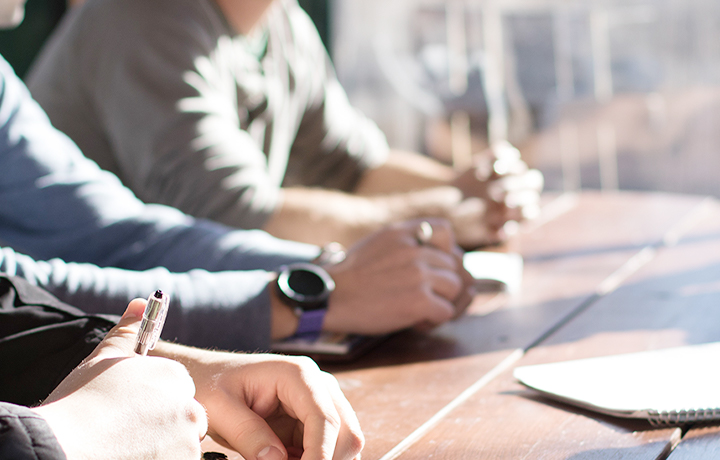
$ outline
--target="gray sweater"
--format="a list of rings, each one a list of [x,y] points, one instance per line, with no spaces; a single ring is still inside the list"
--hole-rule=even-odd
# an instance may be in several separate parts
[[[262,228],[277,206],[280,186],[315,186],[352,191],[364,170],[384,163],[389,146],[377,126],[350,106],[345,93],[338,82],[314,25],[295,0],[277,0],[271,7],[262,26],[250,36],[236,35],[213,0],[94,0],[71,12],[52,36],[30,73],[28,83],[33,95],[49,115],[54,126],[68,134],[88,157],[117,175],[141,200],[174,206],[191,215],[206,218],[239,228]]]

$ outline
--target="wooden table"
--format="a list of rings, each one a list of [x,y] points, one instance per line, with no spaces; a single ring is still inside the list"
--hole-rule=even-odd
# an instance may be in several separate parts
[[[478,295],[466,316],[426,334],[407,332],[398,334],[352,364],[322,366],[335,375],[356,410],[366,437],[365,460],[416,459],[671,459],[720,458],[720,428],[653,429],[647,423],[624,421],[545,401],[513,380],[512,371],[516,366],[717,341],[720,341],[720,203],[706,197],[623,192],[562,195],[548,200],[539,219],[527,225],[500,250],[521,252],[525,261],[523,286],[519,294]]]

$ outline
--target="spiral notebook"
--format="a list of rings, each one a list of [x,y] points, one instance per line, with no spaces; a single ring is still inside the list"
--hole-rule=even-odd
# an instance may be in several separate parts
[[[652,425],[675,426],[695,422],[720,422],[720,342],[619,355],[521,367],[515,368],[514,377],[526,386],[538,391],[546,397],[611,416],[649,420]]]

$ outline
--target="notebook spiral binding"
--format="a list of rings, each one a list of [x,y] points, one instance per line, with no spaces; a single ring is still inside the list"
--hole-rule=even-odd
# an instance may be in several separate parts
[[[717,421],[720,417],[720,408],[713,409],[695,409],[676,411],[648,411],[648,420],[652,426],[676,426],[691,423]]]

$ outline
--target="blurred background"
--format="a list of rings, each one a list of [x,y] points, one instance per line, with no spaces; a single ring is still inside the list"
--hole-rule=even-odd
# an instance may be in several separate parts
[[[447,161],[466,161],[467,154],[483,148],[491,140],[507,139],[520,148],[525,160],[545,173],[547,190],[608,189],[637,189],[720,195],[720,98],[720,1],[710,0],[337,0],[331,3],[333,55],[338,74],[352,101],[382,126],[393,146],[419,150]]]
[[[460,167],[492,141],[508,140],[520,149],[525,160],[545,174],[547,190],[607,189],[652,190],[720,195],[720,116],[720,2],[713,0],[299,0],[315,22],[336,66],[337,73],[352,102],[380,125],[393,147],[420,151]],[[63,0],[28,0],[26,21],[17,30],[0,32],[0,51],[23,75],[48,33],[68,7]]]

